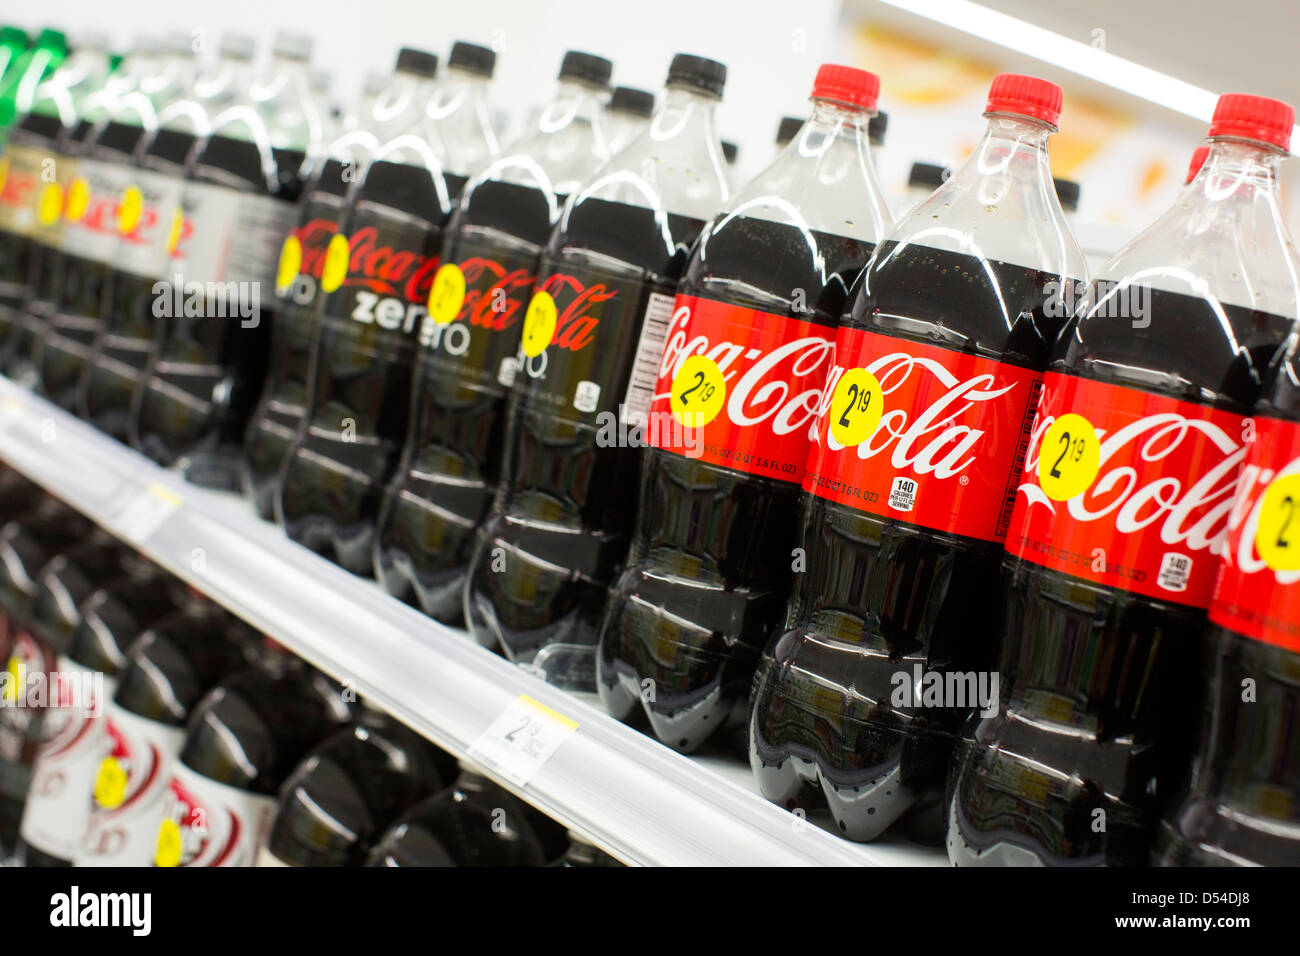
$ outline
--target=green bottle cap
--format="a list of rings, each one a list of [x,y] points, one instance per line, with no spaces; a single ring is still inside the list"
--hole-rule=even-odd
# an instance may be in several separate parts
[[[29,38],[25,31],[15,26],[4,26],[0,28],[0,45],[11,46],[23,49],[27,47]]]

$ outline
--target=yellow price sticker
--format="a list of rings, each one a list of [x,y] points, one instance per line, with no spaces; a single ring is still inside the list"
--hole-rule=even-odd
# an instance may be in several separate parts
[[[277,293],[282,295],[287,292],[299,273],[302,261],[302,246],[300,241],[296,236],[290,235],[284,240],[277,268],[276,289]]]
[[[178,207],[173,210],[173,213],[166,247],[169,254],[174,255],[177,251],[179,247],[182,235],[184,222],[184,217],[182,208]]]
[[[1083,416],[1073,413],[1068,413],[1055,419],[1045,434],[1039,449],[1037,472],[1041,488],[1048,498],[1057,501],[1066,501],[1084,492],[1094,481],[1099,470],[1099,440],[1093,425]]]
[[[341,234],[335,234],[328,245],[320,282],[321,290],[330,294],[340,288],[347,276],[350,257],[350,246],[347,238]]]
[[[118,760],[111,755],[102,759],[96,778],[93,794],[97,804],[106,809],[113,809],[121,805],[125,798],[128,779],[127,773]]]
[[[716,362],[703,355],[692,355],[685,360],[674,377],[669,396],[671,409],[675,417],[687,428],[698,428],[707,425],[720,413],[726,398],[726,386],[724,376]]]
[[[182,839],[179,825],[173,820],[169,818],[163,820],[159,828],[155,858],[155,867],[178,867],[180,862],[182,851]]]
[[[466,296],[466,282],[464,274],[460,267],[452,262],[441,266],[435,276],[430,292],[428,303],[428,313],[437,324],[449,324],[458,316]]]
[[[6,183],[10,167],[10,161],[8,156],[0,156],[0,192],[2,192]]]
[[[1278,477],[1268,485],[1262,497],[1255,539],[1256,549],[1268,567],[1275,571],[1300,571],[1300,521],[1297,512],[1300,508],[1300,473]]]
[[[133,232],[138,225],[143,209],[143,196],[141,191],[138,187],[130,186],[124,192],[118,208],[118,226],[120,234],[127,235]]]
[[[77,177],[70,183],[67,193],[64,215],[68,221],[76,223],[81,220],[88,210],[91,194],[89,183],[84,177]]]
[[[532,297],[525,316],[521,339],[524,354],[529,357],[536,357],[542,354],[551,342],[557,325],[558,311],[552,296],[543,290],[538,290]]]
[[[23,659],[17,655],[12,655],[8,660],[5,671],[6,679],[3,688],[3,698],[6,703],[14,704],[25,689],[26,668]]]
[[[62,213],[64,206],[64,190],[56,183],[47,183],[43,188],[39,198],[38,211],[38,219],[41,225],[48,226],[56,222]]]
[[[835,388],[828,414],[831,435],[842,447],[855,447],[869,438],[879,425],[883,412],[883,391],[878,379],[870,372],[863,368],[852,368],[845,371]]]

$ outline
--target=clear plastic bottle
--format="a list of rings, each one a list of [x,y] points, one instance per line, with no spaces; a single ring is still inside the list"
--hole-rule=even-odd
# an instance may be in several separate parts
[[[1085,260],[1066,223],[1052,183],[1047,151],[1063,102],[1059,86],[1033,77],[1001,74],[991,82],[984,132],[971,155],[938,190],[901,219],[877,247],[837,335],[835,366],[828,377],[805,476],[801,551],[785,628],[763,652],[754,686],[750,728],[750,762],[763,795],[782,805],[824,798],[840,832],[854,840],[874,839],[909,812],[908,828],[919,840],[942,842],[942,792],[949,753],[974,701],[921,696],[922,689],[957,673],[987,675],[997,650],[995,622],[983,610],[993,592],[1027,433],[1047,359],[1077,285],[1087,277]]]
[[[604,122],[610,156],[616,155],[627,145],[641,135],[649,124],[655,108],[655,98],[653,93],[633,87],[619,86],[612,91],[605,109]]]
[[[383,500],[374,555],[375,575],[387,591],[413,602],[436,619],[455,625],[462,620],[464,576],[472,553],[475,531],[487,512],[498,480],[510,382],[513,378],[523,318],[535,280],[537,260],[568,197],[608,159],[601,123],[602,102],[613,66],[607,59],[571,50],[564,56],[555,97],[539,115],[537,128],[471,180],[449,225],[440,268],[430,294],[431,311],[420,334],[421,344],[402,459]]]
[[[244,491],[264,520],[274,520],[282,467],[302,422],[307,405],[311,367],[324,297],[320,285],[330,243],[337,234],[347,208],[347,197],[352,184],[363,178],[370,158],[379,147],[380,137],[404,116],[413,121],[430,94],[437,69],[436,55],[405,47],[398,54],[395,70],[387,88],[374,94],[365,114],[352,120],[351,128],[327,146],[307,183],[299,203],[297,225],[282,244],[276,282],[277,320],[272,329],[267,379],[244,438]]]
[[[496,58],[492,50],[459,41],[453,46],[444,75],[435,82],[428,102],[413,100],[406,89],[380,99],[381,143],[364,175],[351,189],[342,228],[331,241],[320,285],[326,293],[304,420],[286,460],[276,514],[291,538],[362,576],[372,575],[375,525],[383,490],[398,459],[407,424],[413,366],[448,219],[470,169],[498,151],[488,120],[486,89]]]
[[[793,141],[705,229],[678,288],[665,351],[656,367],[657,379],[635,531],[626,568],[611,588],[600,633],[599,690],[605,707],[619,719],[646,716],[656,737],[678,749],[692,751],[716,734],[743,729],[757,657],[779,627],[793,579],[791,553],[799,543],[799,505],[803,472],[826,378],[834,363],[836,330],[853,283],[892,223],[873,166],[867,126],[878,99],[879,79],[864,70],[829,64],[820,67],[811,93],[812,111]],[[708,420],[694,423],[690,401],[711,390]],[[657,688],[651,698],[641,692],[648,680]]]
[[[161,286],[156,286],[152,311],[162,324],[159,348],[149,367],[129,431],[132,445],[161,464],[176,467],[193,483],[229,490],[240,488],[243,434],[266,375],[269,332],[275,321],[276,301],[262,302],[262,290],[273,291],[279,245],[294,223],[303,167],[321,146],[313,137],[323,132],[306,73],[310,44],[292,34],[282,38],[269,73],[214,118],[212,130],[186,161],[186,177],[167,244],[173,267]]]
[[[714,114],[725,84],[725,67],[716,61],[679,53],[669,68],[666,91],[649,128],[571,197],[542,256],[535,291],[524,320],[499,490],[479,539],[466,581],[465,614],[470,631],[480,643],[500,646],[511,660],[537,665],[554,683],[594,691],[597,629],[607,587],[626,555],[634,514],[627,496],[640,471],[643,442],[626,437],[644,424],[673,307],[673,294],[702,225],[726,203],[729,194]]]
[[[1252,418],[1263,377],[1296,319],[1300,298],[1300,260],[1282,219],[1277,177],[1295,119],[1291,106],[1264,98],[1226,93],[1216,106],[1205,165],[1168,211],[1106,262],[1051,357],[1016,497],[998,594],[1002,707],[968,726],[952,772],[948,854],[959,865],[1024,863],[1141,865],[1147,861],[1156,821],[1185,777],[1201,714],[1206,618],[1244,461],[1265,421]],[[1260,646],[1252,649],[1261,688],[1260,714],[1276,713],[1278,671]],[[1264,439],[1261,455],[1283,453],[1283,442]]]

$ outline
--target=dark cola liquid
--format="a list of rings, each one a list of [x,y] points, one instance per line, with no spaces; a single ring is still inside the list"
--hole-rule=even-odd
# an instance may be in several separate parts
[[[112,252],[118,231],[117,209],[130,176],[129,167],[134,151],[145,134],[141,126],[112,122],[103,127],[86,145],[78,176],[89,184],[90,202],[76,226],[66,225],[62,280],[47,328],[33,348],[33,361],[40,390],[55,403],[74,413],[79,408],[78,393],[111,298]],[[75,229],[96,234],[98,244],[107,246],[105,255],[92,257],[71,251],[66,236]]]
[[[362,866],[374,843],[399,814],[442,788],[434,748],[418,735],[382,714],[367,714],[357,725],[335,733],[313,749],[284,783],[267,842],[267,850],[281,863],[294,866]]]
[[[27,295],[17,314],[11,340],[4,358],[4,370],[12,378],[30,380],[34,377],[33,352],[49,324],[59,292],[63,285],[65,263],[60,241],[63,211],[60,206],[56,220],[37,226],[30,239],[26,290]],[[92,129],[90,122],[82,120],[70,129],[64,128],[58,133],[49,157],[52,162],[53,180],[65,197],[75,163]]]
[[[347,278],[325,299],[305,421],[286,463],[278,513],[290,537],[358,575],[372,575],[374,534],[384,486],[396,463],[405,433],[416,350],[442,242],[442,228],[449,213],[429,169],[384,161],[373,162],[354,196],[342,230],[351,248]]]
[[[5,207],[35,210],[44,186],[42,160],[56,155],[56,143],[63,130],[58,118],[31,112],[11,130],[8,146],[10,167],[3,186]],[[23,233],[0,230],[0,367],[7,366],[8,357],[15,352],[24,307],[31,294],[31,285],[37,257],[49,257],[50,249],[32,237],[29,230]],[[20,148],[23,152],[21,163],[19,156]]]
[[[257,144],[213,134],[194,160],[193,183],[223,186],[222,192],[204,197],[194,219],[192,243],[206,240],[203,234],[224,211],[217,206],[239,204],[221,259],[197,265],[192,254],[183,260],[187,283],[222,277],[227,287],[237,286],[231,301],[205,291],[196,316],[192,314],[189,291],[182,297],[174,283],[162,293],[171,297],[170,308],[163,309],[161,343],[147,375],[130,435],[133,446],[166,467],[182,461],[188,481],[232,491],[239,488],[244,431],[265,378],[270,329],[276,320],[273,291],[274,249],[284,233],[279,219],[289,216],[301,186],[298,173],[304,158],[301,152],[272,150],[269,158]],[[255,208],[242,198],[260,194],[264,205]],[[249,249],[256,243],[266,246],[255,253],[259,261],[249,262]],[[256,314],[251,311],[253,292],[258,295]],[[267,159],[276,173],[268,182]],[[234,306],[251,307],[247,317]],[[273,244],[264,243],[269,232]]]
[[[599,687],[606,709],[625,720],[642,706],[657,737],[675,748],[689,751],[720,730],[742,728],[757,656],[780,623],[791,586],[792,550],[799,542],[799,484],[731,469],[658,449],[647,450],[636,532],[626,569],[612,587],[600,638]],[[847,303],[848,291],[871,253],[869,243],[823,233],[806,234],[794,226],[752,219],[735,221],[710,237],[706,248],[694,256],[678,291],[827,326],[830,340]],[[641,693],[646,680],[653,681],[653,701]],[[806,304],[791,300],[797,289],[806,297]]]
[[[277,315],[271,330],[267,376],[260,399],[250,419],[244,439],[245,471],[244,489],[263,520],[274,520],[281,470],[301,424],[308,404],[312,356],[317,338],[324,296],[319,285],[329,242],[337,232],[346,211],[346,196],[351,183],[344,173],[352,168],[337,160],[327,160],[305,190],[295,236],[301,244],[302,263],[299,273],[287,290],[277,290]]]
[[[154,315],[155,285],[167,280],[168,258],[166,246],[172,209],[177,201],[187,158],[197,139],[192,133],[161,128],[143,143],[137,155],[138,174],[135,185],[142,197],[137,221],[120,237],[118,255],[107,281],[108,293],[101,327],[79,390],[79,413],[99,429],[125,443],[136,400],[140,397],[149,367],[163,333],[162,319]]]
[[[463,771],[453,786],[411,808],[378,840],[368,862],[370,866],[400,867],[409,866],[474,867],[541,867],[564,852],[564,831],[557,824],[477,772]]]
[[[549,236],[553,211],[541,190],[502,182],[486,182],[477,187],[454,219],[445,261],[459,266],[466,279],[466,299],[453,322],[427,326],[421,339],[413,392],[410,427],[399,466],[385,496],[375,548],[375,574],[387,592],[417,604],[424,612],[445,623],[458,626],[463,619],[465,577],[478,530],[487,513],[500,478],[511,370],[519,347],[520,331],[535,277],[537,259]]]
[[[570,208],[566,227],[558,228],[539,264],[538,288],[552,290],[559,316],[550,347],[519,371],[505,445],[507,458],[498,494],[477,545],[465,592],[467,624],[480,644],[499,645],[511,659],[541,666],[553,683],[594,691],[594,648],[607,589],[625,559],[634,520],[633,497],[642,466],[641,446],[598,441],[603,414],[608,422],[638,389],[653,391],[653,373],[648,384],[635,380],[637,351],[647,312],[660,300],[668,305],[658,320],[666,329],[674,288],[685,267],[690,246],[703,224],[687,217],[668,215],[666,225],[648,209],[590,198]],[[583,383],[595,383],[600,393],[595,405],[582,402]]]
[[[995,592],[1000,543],[943,533],[807,495],[803,505],[803,537],[807,566],[796,578],[784,632],[764,650],[755,679],[750,732],[750,762],[765,797],[790,806],[821,792],[841,833],[855,840],[872,840],[912,809],[908,825],[913,836],[931,843],[941,840],[940,804],[949,754],[968,709],[891,706],[897,672],[987,671],[992,664],[996,638],[989,598]],[[922,342],[935,342],[1025,368],[1042,368],[1058,321],[1045,314],[1049,285],[1058,278],[1035,269],[918,246],[897,253],[892,245],[882,245],[867,272],[873,295],[859,294],[843,325]]]
[[[1000,670],[1003,704],[998,716],[971,721],[957,750],[949,787],[948,854],[960,865],[1025,862],[1141,865],[1147,861],[1156,819],[1184,779],[1198,727],[1203,684],[1205,611],[1102,585],[1007,556],[1001,570]],[[1139,331],[1129,319],[1086,321],[1064,338],[1054,366],[1084,377],[1131,385],[1112,370],[1147,370],[1151,380],[1186,383],[1181,391],[1172,383],[1163,393],[1247,415],[1259,391],[1261,378],[1290,324],[1280,316],[1150,289],[1149,326]],[[1106,814],[1104,831],[1096,826],[1098,808]]]

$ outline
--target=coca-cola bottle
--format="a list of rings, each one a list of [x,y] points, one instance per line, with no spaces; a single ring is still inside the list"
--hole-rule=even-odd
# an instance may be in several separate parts
[[[436,752],[422,737],[383,714],[368,709],[353,726],[335,733],[313,749],[283,784],[266,845],[258,853],[258,866],[361,866],[375,843],[401,813],[442,788]]]
[[[385,140],[349,196],[349,208],[338,235],[331,239],[320,283],[324,301],[304,420],[286,461],[276,514],[290,537],[355,573],[369,577],[373,572],[374,530],[384,486],[400,452],[411,393],[411,376],[446,224],[458,193],[477,162],[497,149],[485,98],[496,55],[488,48],[456,42],[442,77],[434,83],[428,103],[411,100],[385,133]]]
[[[248,667],[255,653],[255,633],[208,600],[194,595],[182,608],[157,621],[132,643],[119,672],[115,691],[105,710],[102,744],[91,788],[87,790],[89,818],[74,857],[76,866],[149,866],[154,862],[158,833],[174,764],[185,741],[185,728],[189,717],[202,698],[221,681]]]
[[[277,316],[272,328],[267,380],[244,437],[245,469],[244,488],[262,519],[273,520],[282,465],[302,422],[308,398],[311,359],[317,338],[321,306],[325,297],[320,287],[328,249],[347,210],[347,196],[352,184],[361,179],[370,157],[380,144],[380,137],[404,116],[410,123],[428,100],[438,58],[410,47],[400,50],[393,78],[349,130],[329,145],[306,184],[299,204],[297,225],[282,244],[276,280]]]
[[[14,123],[30,110],[36,90],[43,78],[53,73],[62,63],[68,53],[66,37],[61,31],[45,28],[29,46],[27,35],[11,27],[14,32],[10,34],[15,47],[22,45],[13,60],[9,62],[0,78],[0,148],[4,147]]]
[[[89,822],[90,799],[109,733],[104,711],[116,688],[116,679],[132,643],[150,625],[178,607],[184,593],[176,580],[140,556],[132,555],[123,560],[122,575],[89,596],[80,606],[80,618],[67,649],[58,657],[57,668],[62,684],[60,705],[68,713],[57,733],[46,736],[37,752],[31,787],[20,827],[20,859],[28,865],[70,866]]]
[[[169,790],[156,826],[155,866],[209,867],[251,866],[267,837],[276,805],[275,796],[289,775],[312,747],[352,718],[341,689],[300,662],[283,660],[248,670],[224,680],[203,699],[192,714],[179,758],[173,764]]]
[[[1259,422],[1247,419],[1260,394],[1262,376],[1297,315],[1300,263],[1280,215],[1278,167],[1288,148],[1294,116],[1291,106],[1259,97],[1226,93],[1215,108],[1205,166],[1167,212],[1102,266],[1080,311],[1054,351],[1036,414],[1006,544],[999,600],[1001,708],[968,725],[951,771],[948,856],[960,864],[1134,864],[1146,863],[1156,820],[1184,779],[1198,726],[1204,626],[1243,460],[1257,440]],[[1261,669],[1262,693],[1277,693]]]
[[[535,279],[538,258],[563,207],[566,196],[588,179],[607,157],[600,121],[601,103],[612,68],[608,59],[570,50],[563,59],[556,96],[538,118],[538,128],[469,182],[449,224],[440,267],[429,295],[430,310],[422,328],[406,439],[395,477],[385,493],[374,549],[374,573],[387,592],[416,603],[425,613],[454,626],[462,621],[465,574],[472,554],[475,533],[490,506],[499,478],[509,390],[516,374],[521,327]]]
[[[1067,226],[1052,186],[1047,141],[1055,131],[1063,97],[1059,86],[1033,77],[1003,74],[993,80],[986,103],[987,128],[970,156],[936,192],[904,216],[877,247],[837,335],[835,366],[828,377],[804,480],[802,546],[793,556],[797,574],[784,628],[764,650],[755,680],[750,721],[750,763],[764,796],[786,806],[821,794],[842,834],[854,840],[872,840],[910,811],[913,836],[935,843],[942,839],[940,806],[948,757],[960,726],[975,701],[920,696],[925,686],[957,674],[987,674],[995,649],[993,623],[978,611],[996,585],[997,566],[1044,363],[1076,283],[1087,278],[1085,261]]]
[[[242,437],[265,375],[269,331],[275,320],[274,285],[276,250],[293,224],[303,165],[321,133],[319,109],[309,87],[307,60],[311,41],[291,33],[278,36],[269,74],[214,118],[212,130],[190,157],[169,243],[173,256],[171,276],[154,287],[153,314],[161,320],[162,333],[128,429],[132,445],[162,465],[175,466],[193,483],[229,490],[239,488]]]
[[[499,645],[510,659],[539,668],[553,682],[576,689],[594,691],[597,630],[606,590],[626,555],[634,514],[627,491],[640,473],[644,427],[673,306],[673,294],[699,230],[729,197],[714,114],[723,90],[726,68],[716,61],[679,53],[670,64],[665,95],[648,129],[571,196],[540,260],[535,291],[525,317],[497,496],[479,538],[466,581],[465,613],[469,630],[481,644]]]
[[[213,116],[247,87],[252,49],[246,38],[234,36],[222,42],[216,64],[195,77],[191,54],[172,50],[168,59],[186,93],[159,109],[157,129],[145,134],[136,150],[130,186],[125,189],[118,205],[119,240],[101,330],[79,389],[79,413],[104,432],[124,442],[128,440],[128,424],[162,334],[163,318],[154,314],[159,288],[164,289],[174,280],[173,265],[181,254],[180,243],[194,227],[178,216],[187,160],[196,144],[211,130]]]
[[[157,107],[181,93],[182,71],[166,68],[159,43],[145,40],[127,57],[100,93],[88,98],[87,103],[103,99],[105,114],[88,131],[80,145],[76,173],[68,185],[61,242],[62,276],[47,327],[33,345],[32,359],[39,391],[70,412],[76,408],[77,389],[89,359],[110,293],[108,285],[118,245],[118,205],[131,180],[133,153],[146,134],[157,127]],[[158,79],[171,79],[171,85],[160,85]],[[145,93],[146,83],[155,91],[152,95]]]
[[[11,608],[4,707],[0,707],[0,845],[14,849],[38,751],[59,738],[76,713],[78,701],[65,697],[60,665],[80,621],[79,607],[83,600],[118,573],[122,555],[121,545],[105,533],[96,530],[47,560],[29,584],[30,596],[20,613]],[[41,552],[30,538],[52,532],[56,538],[74,525],[56,518],[52,528],[43,528],[41,520],[25,525],[12,538],[0,544],[0,550],[10,550],[22,564],[9,570],[5,590],[19,584],[15,571],[22,571],[24,563]]]
[[[106,37],[95,33],[81,38],[76,49],[51,77],[38,88],[31,112],[16,125],[5,154],[21,179],[33,178],[29,201],[15,215],[25,222],[26,248],[18,253],[20,262],[25,258],[24,299],[13,311],[13,326],[6,332],[0,314],[0,366],[8,377],[28,383],[36,381],[31,361],[32,346],[46,328],[62,279],[62,238],[66,193],[76,173],[76,157],[88,133],[107,110],[104,98],[93,96],[104,88],[110,68]]]
[[[462,762],[460,774],[452,786],[407,810],[377,841],[368,861],[369,866],[397,867],[410,866],[471,867],[541,867],[564,852],[565,841],[563,828],[486,777],[472,766]]]
[[[820,67],[812,91],[812,113],[795,139],[705,228],[678,288],[664,351],[658,363],[636,525],[626,568],[611,588],[600,633],[599,690],[608,712],[624,720],[643,709],[658,738],[687,752],[718,732],[744,727],[748,694],[759,654],[778,628],[792,585],[793,550],[800,544],[799,503],[804,470],[827,376],[835,362],[835,335],[849,292],[876,244],[892,224],[872,163],[867,127],[880,90],[875,74],[831,63]]]
[[[619,86],[614,88],[605,107],[603,123],[609,154],[613,156],[642,134],[647,127],[654,112],[655,98],[653,93],[633,87]]]
[[[1294,335],[1285,358],[1272,369],[1252,419],[1255,431],[1244,463],[1221,552],[1222,558],[1209,611],[1206,664],[1208,691],[1189,788],[1164,820],[1158,833],[1155,861],[1165,865],[1296,865],[1300,860],[1300,642],[1300,572],[1293,520],[1300,469],[1300,360]],[[1208,178],[1240,175],[1217,158],[1218,174],[1212,166]]]

